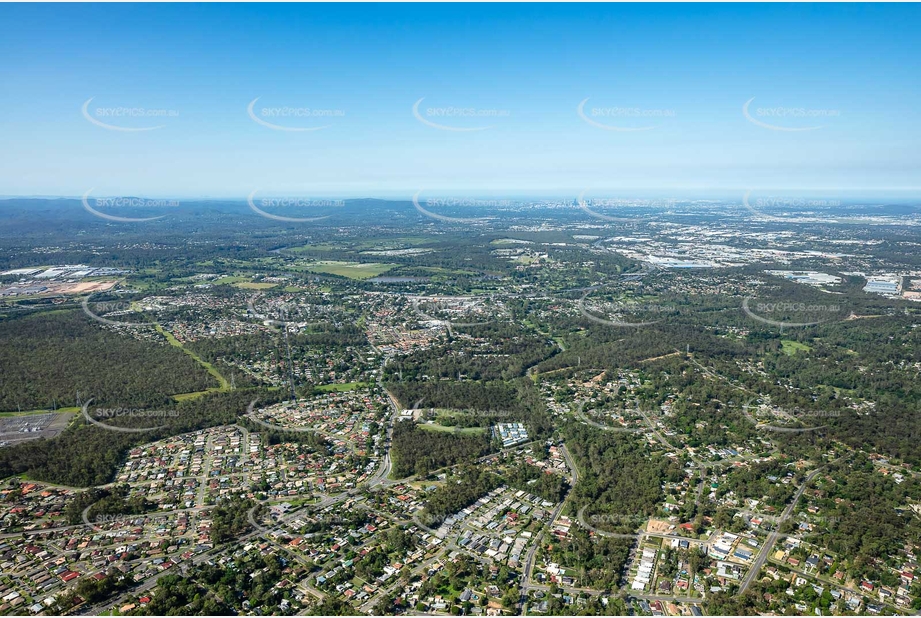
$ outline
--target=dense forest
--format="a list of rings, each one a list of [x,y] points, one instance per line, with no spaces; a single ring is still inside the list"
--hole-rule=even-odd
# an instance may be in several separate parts
[[[632,540],[600,537],[591,538],[589,532],[580,526],[572,526],[569,537],[554,543],[549,553],[552,561],[578,569],[578,582],[580,586],[606,590],[616,590],[629,555]]]
[[[161,405],[175,394],[201,391],[217,385],[216,381],[191,358],[175,347],[136,340],[130,336],[107,330],[76,309],[43,313],[0,321],[0,411],[28,410],[75,405],[78,394],[84,399],[93,398],[98,402],[116,402],[120,405],[141,406]]]
[[[393,462],[393,477],[400,478],[412,475],[426,476],[432,471],[447,466],[470,461],[487,454],[493,450],[493,443],[488,434],[466,435],[457,435],[445,432],[423,430],[410,421],[396,422],[394,429],[391,454]]]
[[[630,434],[613,434],[575,423],[565,426],[566,442],[581,476],[572,493],[570,503],[575,513],[587,506],[585,515],[587,520],[595,522],[595,527],[613,532],[632,532],[637,528],[638,522],[654,514],[663,497],[661,485],[666,479],[675,482],[683,478],[682,464],[663,457],[652,457],[640,441]]]
[[[187,346],[209,362],[216,362],[223,358],[252,359],[264,358],[269,354],[282,358],[286,352],[283,335],[279,332],[273,339],[263,334],[248,334],[219,338],[202,338]],[[291,347],[292,355],[297,356],[303,351],[312,347],[319,347],[323,349],[363,345],[367,343],[364,332],[354,325],[346,324],[338,327],[327,324],[319,324],[308,329],[289,334],[288,341]]]
[[[555,353],[556,347],[553,343],[535,336],[517,325],[499,321],[493,316],[483,319],[496,320],[482,325],[454,327],[459,333],[486,340],[476,347],[464,341],[458,346],[454,340],[461,335],[450,336],[445,343],[395,360],[386,367],[385,379],[418,380],[424,377],[438,379],[447,378],[454,379],[462,375],[468,379],[485,381],[506,380],[523,376],[527,369]]]
[[[524,490],[547,500],[558,503],[562,501],[570,488],[566,478],[560,474],[546,472],[535,466],[525,463],[520,463],[503,474],[504,479],[509,486]]]
[[[148,501],[142,495],[129,496],[130,488],[126,485],[120,485],[110,488],[94,488],[78,494],[67,504],[63,513],[70,524],[80,524],[83,520],[83,514],[87,507],[91,507],[86,514],[86,521],[95,522],[99,517],[123,515],[136,515],[145,513],[156,509],[157,505]]]
[[[879,569],[880,561],[889,561],[907,543],[921,543],[921,523],[910,507],[921,500],[921,482],[914,478],[907,478],[900,483],[875,471],[873,464],[861,455],[856,455],[844,465],[840,463],[833,466],[815,482],[814,503],[819,507],[824,525],[814,530],[819,542],[838,554],[853,557],[852,577],[862,576],[877,580],[884,578],[885,569]]]
[[[502,478],[488,470],[467,465],[451,477],[441,486],[427,496],[425,509],[419,516],[419,520],[424,524],[433,528],[437,527],[447,517],[454,514],[473,503],[482,496],[496,488],[502,484]]]
[[[252,499],[235,496],[230,499],[219,502],[212,512],[212,522],[210,532],[210,536],[213,543],[220,544],[228,541],[234,538],[251,527],[247,517],[248,513],[257,504]]]

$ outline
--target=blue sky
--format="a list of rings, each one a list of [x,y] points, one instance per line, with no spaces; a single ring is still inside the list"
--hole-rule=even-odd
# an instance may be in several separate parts
[[[407,197],[422,189],[427,195],[576,194],[584,189],[674,195],[750,189],[845,191],[921,188],[921,118],[917,110],[921,85],[921,9],[916,5],[539,4],[337,5],[18,5],[0,4],[0,137],[0,195],[112,195],[245,197],[257,189],[261,195]],[[114,108],[164,110],[165,117],[106,116]],[[307,131],[276,130],[251,119],[246,108],[256,97],[255,118],[286,128],[325,128]],[[286,108],[329,116],[271,116],[270,108]],[[92,121],[123,128],[163,127],[145,131],[123,131],[102,127]],[[453,106],[476,116],[437,114]]]

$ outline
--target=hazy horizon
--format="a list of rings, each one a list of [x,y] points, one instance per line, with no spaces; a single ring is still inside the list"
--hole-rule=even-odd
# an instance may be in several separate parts
[[[5,94],[0,97],[0,129],[7,147],[0,156],[0,191],[7,195],[130,195],[228,198],[258,191],[277,195],[405,197],[421,189],[456,195],[522,193],[539,196],[589,189],[666,194],[760,188],[827,191],[919,189],[917,111],[921,13],[916,5],[821,4],[671,5],[360,5],[6,5],[0,11],[9,27],[0,45],[4,57],[18,59],[4,67]]]

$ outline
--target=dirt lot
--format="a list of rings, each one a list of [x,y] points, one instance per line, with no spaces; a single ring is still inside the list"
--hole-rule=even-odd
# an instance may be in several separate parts
[[[662,533],[668,533],[675,529],[673,525],[667,522],[659,520],[651,519],[648,523],[647,528],[647,532]]]
[[[59,293],[68,294],[77,294],[89,292],[96,292],[108,290],[116,284],[116,281],[87,281],[89,282],[70,283],[60,284]]]

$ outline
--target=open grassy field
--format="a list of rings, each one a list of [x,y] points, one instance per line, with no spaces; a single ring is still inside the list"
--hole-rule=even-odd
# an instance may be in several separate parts
[[[260,290],[273,288],[279,285],[275,283],[261,282],[247,282],[240,282],[233,284],[237,287],[243,289],[253,289]]]
[[[351,279],[366,279],[378,276],[394,268],[397,264],[373,263],[362,263],[331,261],[320,261],[305,266],[305,270],[316,273],[337,275],[347,277]]]
[[[240,276],[225,276],[218,279],[213,282],[215,285],[234,284],[244,283],[250,280],[246,277]]]
[[[60,407],[54,410],[46,409],[40,409],[17,412],[0,412],[0,418],[22,416],[46,414],[55,412],[60,413],[76,413],[81,411],[81,408],[77,406],[69,406],[65,407]]]
[[[283,252],[288,253],[303,253],[311,251],[331,251],[343,248],[334,244],[326,243],[319,243],[317,244],[313,244],[294,247],[289,247],[284,249]]]
[[[790,340],[781,340],[782,350],[785,354],[792,356],[801,351],[809,352],[812,348],[805,344]]]
[[[501,246],[512,245],[524,245],[533,244],[533,241],[526,241],[518,239],[510,238],[501,238],[499,239],[495,239],[489,242],[492,245],[497,245]]]
[[[325,392],[345,392],[368,386],[366,383],[360,382],[352,382],[348,383],[338,383],[321,385],[315,387],[317,390]]]
[[[486,428],[480,427],[471,427],[461,428],[454,426],[446,426],[435,423],[431,424],[425,423],[421,423],[417,426],[421,429],[429,431],[437,431],[455,433],[466,435],[482,434],[486,432]]]
[[[539,258],[532,256],[522,255],[514,258],[514,261],[524,264],[531,264],[537,262]]]

